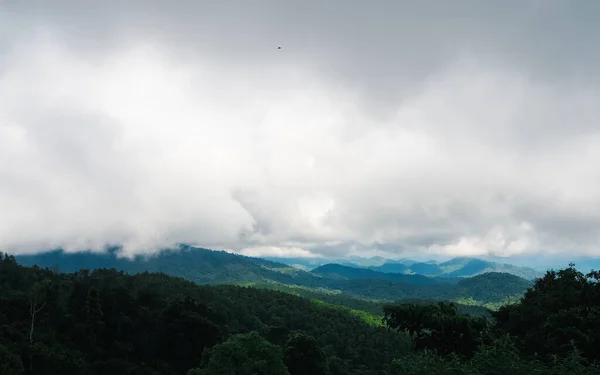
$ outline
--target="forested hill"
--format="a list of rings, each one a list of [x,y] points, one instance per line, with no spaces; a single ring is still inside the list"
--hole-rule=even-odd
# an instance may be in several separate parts
[[[285,348],[287,340],[297,332],[306,333],[315,339],[326,360],[344,367],[378,369],[409,350],[408,337],[391,332],[378,325],[368,324],[362,318],[343,309],[328,307],[287,293],[236,286],[202,286],[161,274],[128,275],[114,270],[98,269],[92,272],[85,270],[68,274],[57,274],[47,269],[21,267],[11,258],[0,255],[0,371],[2,375],[23,374],[64,375],[149,374],[184,374],[192,368],[200,366],[203,349],[224,341],[232,334],[256,331],[265,339],[254,340],[266,350],[280,350],[268,345],[275,344]]]
[[[596,375],[600,373],[599,335],[600,273],[582,274],[572,268],[548,273],[529,288],[522,299],[493,313],[494,325],[484,316],[474,317],[460,314],[452,303],[408,303],[384,305],[383,326],[346,309],[336,308],[281,292],[228,285],[199,285],[163,274],[147,273],[132,275],[109,269],[83,270],[73,273],[56,273],[48,269],[20,266],[13,257],[0,254],[0,375],[207,375],[230,374],[299,375],[410,375],[439,374],[472,375],[495,374]],[[495,278],[463,280],[457,285],[464,288],[486,287],[504,280],[507,275],[491,274]]]
[[[462,279],[457,285],[460,290],[459,295],[468,296],[477,301],[498,301],[510,296],[516,296],[522,294],[524,290],[532,286],[533,282],[521,278],[507,273],[490,272],[485,274],[479,275],[469,278]]]
[[[507,273],[530,280],[534,280],[544,274],[528,267],[518,266],[505,263],[494,262],[475,258],[463,257],[458,257],[445,262],[440,263],[440,266],[443,271],[442,276],[451,277],[467,277],[474,276],[489,272]]]
[[[512,277],[500,282],[487,283],[486,278],[493,277],[488,274],[481,275],[475,284],[482,283],[487,286],[476,298],[469,294],[476,286],[463,287],[457,283],[458,279],[451,283],[446,279],[439,279],[416,275],[400,275],[402,280],[385,279],[387,274],[371,271],[371,275],[385,278],[381,279],[356,278],[352,279],[343,279],[338,276],[330,276],[299,270],[284,264],[218,251],[185,247],[177,251],[166,251],[148,258],[141,257],[131,260],[124,258],[118,258],[115,250],[105,253],[68,253],[56,251],[32,255],[23,255],[15,257],[20,264],[48,267],[65,272],[74,272],[81,269],[112,268],[130,273],[161,272],[169,275],[181,277],[198,284],[231,284],[248,283],[295,286],[299,286],[323,293],[336,294],[343,293],[349,297],[387,302],[409,299],[451,300],[480,305],[499,304],[507,298],[512,298],[522,294],[528,284],[522,279]]]
[[[189,280],[201,284],[212,284],[233,283],[245,281],[258,281],[273,280],[286,283],[293,282],[296,277],[302,283],[309,283],[315,276],[307,272],[298,270],[283,264],[221,251],[216,251],[185,246],[178,249],[168,249],[151,256],[138,256],[132,259],[118,257],[118,248],[112,248],[103,253],[83,252],[68,253],[61,250],[50,251],[32,255],[16,255],[18,263],[25,265],[37,265],[41,267],[57,267],[62,272],[74,272],[82,269],[113,268],[131,273],[150,272],[163,272],[167,274],[184,277]]]
[[[458,257],[442,262],[432,260],[424,262],[407,259],[395,260],[378,257],[355,259],[357,258],[341,259],[315,258],[282,258],[268,257],[267,259],[276,262],[282,263],[302,269],[309,270],[330,264],[335,264],[385,273],[391,273],[420,275],[436,277],[459,278],[470,277],[489,272],[509,273],[529,280],[533,280],[543,275],[543,273],[527,267],[468,257]]]
[[[413,275],[409,275],[400,273],[390,273],[378,272],[373,270],[348,266],[337,264],[328,264],[315,268],[310,272],[314,274],[336,279],[345,279],[349,280],[366,279],[398,281],[418,285],[430,285],[454,283],[458,282],[458,279],[442,278],[435,278],[417,274]]]

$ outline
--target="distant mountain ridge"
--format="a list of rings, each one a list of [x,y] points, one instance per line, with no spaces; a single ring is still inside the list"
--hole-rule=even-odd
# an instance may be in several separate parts
[[[412,284],[423,285],[445,284],[459,281],[458,279],[444,278],[438,278],[430,277],[418,274],[390,273],[376,271],[371,269],[354,267],[337,264],[325,264],[310,271],[311,273],[335,279],[360,280],[380,280],[399,281]]]
[[[393,260],[380,257],[364,258],[365,260],[350,259],[320,258],[284,258],[266,257],[265,260],[273,261],[286,264],[304,270],[308,270],[320,267],[327,264],[337,264],[380,272],[387,273],[413,274],[438,277],[470,277],[489,272],[508,273],[528,280],[532,280],[542,276],[543,272],[538,271],[533,268],[468,257],[456,257],[444,262],[438,262],[434,260],[426,261],[416,261],[408,259]]]
[[[55,267],[64,272],[72,272],[81,269],[112,268],[129,273],[155,272],[183,278],[198,284],[260,284],[296,286],[320,293],[332,295],[341,295],[369,301],[392,302],[409,299],[442,300],[451,300],[472,305],[486,306],[500,303],[508,298],[518,297],[531,285],[530,281],[504,273],[487,273],[479,276],[473,284],[466,283],[469,278],[432,277],[417,275],[386,273],[367,269],[338,265],[330,265],[308,272],[280,263],[219,251],[183,246],[179,249],[170,249],[148,257],[139,256],[132,260],[118,257],[115,249],[105,253],[66,253],[60,250],[33,255],[24,255],[16,256],[17,262],[24,265],[50,268]]]
[[[74,272],[80,269],[112,268],[130,273],[159,272],[183,277],[198,284],[219,284],[234,283],[244,281],[254,281],[277,280],[278,282],[291,283],[296,282],[307,283],[319,277],[310,273],[295,269],[287,265],[258,258],[254,258],[222,251],[203,249],[184,245],[177,249],[166,249],[154,255],[146,256],[136,256],[133,260],[117,257],[117,248],[112,248],[103,253],[79,252],[68,253],[61,250],[57,250],[31,255],[17,255],[16,260],[20,263],[28,266],[51,267],[58,266],[61,272]]]

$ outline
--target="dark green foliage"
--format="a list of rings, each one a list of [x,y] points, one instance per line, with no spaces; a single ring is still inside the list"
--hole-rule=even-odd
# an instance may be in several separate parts
[[[181,279],[159,274],[144,273],[132,276],[115,270],[97,269],[92,272],[85,270],[69,274],[56,274],[47,269],[20,267],[12,257],[1,257],[0,263],[0,352],[11,371],[20,371],[21,363],[26,374],[62,374],[183,374],[201,364],[203,350],[224,341],[232,334],[256,331],[264,338],[283,348],[290,335],[300,331],[310,334],[327,357],[338,356],[352,368],[383,368],[394,358],[409,351],[409,344],[406,338],[364,322],[360,317],[340,309],[330,308],[286,293],[227,285],[215,286],[199,286]],[[30,310],[33,303],[37,311],[32,335]]]
[[[600,273],[596,272],[584,275],[572,266],[559,271],[549,271],[544,277],[537,280],[532,288],[527,291],[519,303],[502,307],[499,311],[493,314],[497,322],[497,330],[515,336],[524,353],[549,357],[556,354],[562,355],[568,353],[574,344],[580,350],[583,357],[592,360],[600,360],[600,354],[599,348],[600,340]]]
[[[350,370],[348,365],[345,361],[338,357],[333,357],[329,358],[328,362],[329,374],[332,375],[348,375],[350,374]]]
[[[474,317],[458,314],[454,303],[440,302],[436,304],[405,304],[393,306],[388,306],[384,308],[385,315],[383,319],[388,327],[395,330],[408,332],[413,339],[414,346],[417,351],[424,350],[433,350],[442,355],[453,353],[463,356],[471,357],[482,341],[482,335],[487,326],[486,317]]]
[[[501,301],[507,297],[518,296],[522,295],[527,288],[531,287],[533,283],[528,280],[506,273],[489,272],[481,275],[463,279],[457,285],[459,295],[469,296],[475,300],[487,303],[497,301]]]
[[[24,369],[23,364],[20,357],[16,354],[12,352],[6,347],[4,345],[0,345],[0,374],[5,375],[19,375],[24,373]]]
[[[304,297],[309,299],[318,300],[333,305],[346,307],[350,309],[362,311],[369,313],[374,316],[379,317],[383,317],[383,307],[389,303],[369,299],[350,296],[344,293],[340,294],[327,293],[318,289],[312,289],[275,283],[253,283],[252,287],[272,290],[276,290]],[[472,316],[482,316],[491,317],[491,311],[487,308],[475,305],[467,305],[455,303],[458,313],[463,314],[468,314]],[[435,300],[415,299],[402,299],[401,303],[410,303],[427,304],[439,302]]]
[[[477,335],[454,335],[461,332],[473,322],[472,318],[456,316],[447,304],[439,304],[437,308],[411,305],[390,306],[386,310],[386,317],[389,327],[410,331],[415,339],[416,353],[395,360],[389,370],[391,374],[473,374],[499,375],[507,373],[519,375],[532,374],[564,375],[571,374],[600,374],[600,364],[598,351],[600,319],[600,273],[594,272],[584,276],[572,266],[558,272],[550,271],[530,288],[520,302],[503,307],[494,314],[497,323],[484,331],[478,323],[474,331],[486,333],[480,336],[482,340],[470,340]],[[474,347],[467,344],[468,353],[460,349],[465,341],[477,343]],[[444,326],[453,328],[440,335]],[[449,321],[445,325],[439,321]]]
[[[292,279],[294,283],[273,283],[271,279],[259,284],[263,287],[280,288],[286,292],[229,285],[199,285],[160,273],[140,272],[134,276],[112,269],[79,270],[73,273],[56,274],[50,270],[17,265],[14,257],[0,255],[0,374],[88,375],[97,374],[160,375],[201,374],[305,374],[350,375],[439,374],[498,375],[503,374],[588,375],[600,373],[598,347],[600,336],[600,273],[583,275],[572,267],[557,272],[551,271],[531,285],[519,302],[500,308],[488,324],[487,311],[475,316],[463,315],[466,307],[447,302],[433,303],[428,299],[405,300],[412,296],[451,299],[468,297],[484,301],[505,297],[528,287],[525,280],[501,273],[488,273],[452,284],[416,285],[390,280],[337,280],[286,272],[288,268],[241,258],[237,265],[252,264]],[[388,330],[373,320],[382,304],[355,297],[362,294],[388,295],[392,292],[405,298],[403,303],[388,306],[382,311]],[[168,266],[173,272],[194,273],[174,257]],[[372,315],[294,296],[289,293],[372,312]],[[216,262],[214,269],[221,276],[227,262]],[[310,285],[317,278],[328,287],[322,290]],[[345,294],[333,294],[335,285],[344,287]],[[231,255],[218,253],[221,261]]]
[[[315,339],[305,334],[299,333],[290,337],[286,344],[284,354],[284,362],[288,369],[291,375],[328,375],[328,369],[327,358],[317,343]]]
[[[388,375],[523,375],[539,374],[544,375],[595,375],[600,374],[600,366],[586,364],[577,352],[572,352],[565,357],[556,359],[547,363],[542,362],[534,358],[521,357],[512,349],[500,346],[487,346],[481,348],[470,360],[462,360],[455,355],[441,356],[432,351],[424,351],[406,356],[393,361],[392,365],[388,371]]]
[[[247,334],[239,334],[231,336],[228,340],[204,351],[201,367],[189,371],[187,375],[218,375],[222,374],[241,375],[252,375],[256,374],[267,375],[290,375],[282,360],[281,348],[270,343],[255,332],[251,332]]]

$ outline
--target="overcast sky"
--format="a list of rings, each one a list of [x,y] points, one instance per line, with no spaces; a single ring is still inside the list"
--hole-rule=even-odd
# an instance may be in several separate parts
[[[596,0],[441,1],[260,0],[164,1],[0,0],[0,249],[16,254],[57,247],[75,250],[122,243],[127,253],[146,252],[181,242],[257,255],[333,255],[419,252],[434,255],[458,255],[559,253],[600,255],[600,4]]]

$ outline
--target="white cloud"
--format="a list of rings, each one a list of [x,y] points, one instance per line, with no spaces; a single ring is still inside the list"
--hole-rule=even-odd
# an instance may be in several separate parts
[[[392,60],[385,43],[367,47],[360,38],[338,46],[338,32],[319,25],[324,41],[311,48],[302,37],[302,22],[288,27],[289,39],[303,48],[288,44],[279,52],[273,40],[252,45],[270,51],[241,57],[227,48],[239,47],[248,54],[239,38],[266,35],[251,14],[243,37],[232,32],[217,36],[209,47],[199,35],[171,44],[169,30],[179,36],[182,28],[157,13],[150,17],[170,25],[160,36],[155,30],[146,35],[138,33],[144,22],[115,30],[110,38],[99,33],[102,23],[67,40],[56,22],[18,10],[18,22],[38,25],[30,33],[18,35],[8,46],[0,77],[0,248],[20,252],[59,246],[74,249],[121,243],[129,254],[184,242],[254,254],[355,254],[378,250],[375,242],[395,250],[452,255],[508,255],[545,251],[597,254],[600,240],[594,229],[600,221],[600,174],[599,89],[592,65],[579,65],[591,77],[585,85],[578,77],[564,73],[553,80],[531,73],[533,54],[518,62],[501,45],[491,55],[490,44],[475,50],[477,38],[460,29],[455,35],[467,48],[446,45],[453,52],[432,58],[436,68],[420,75],[418,58],[410,55],[403,66],[362,54],[378,52]],[[93,34],[101,47],[85,47],[83,41]],[[344,247],[345,240],[365,244],[358,250]],[[445,35],[440,30],[436,36],[414,36],[430,42]],[[363,35],[377,36],[375,23]],[[401,86],[394,73],[409,79]],[[498,36],[490,29],[484,33],[492,40]],[[575,63],[561,62],[565,72]],[[72,17],[83,23],[83,13]],[[223,51],[214,44],[228,43]],[[390,35],[380,34],[387,44]]]

